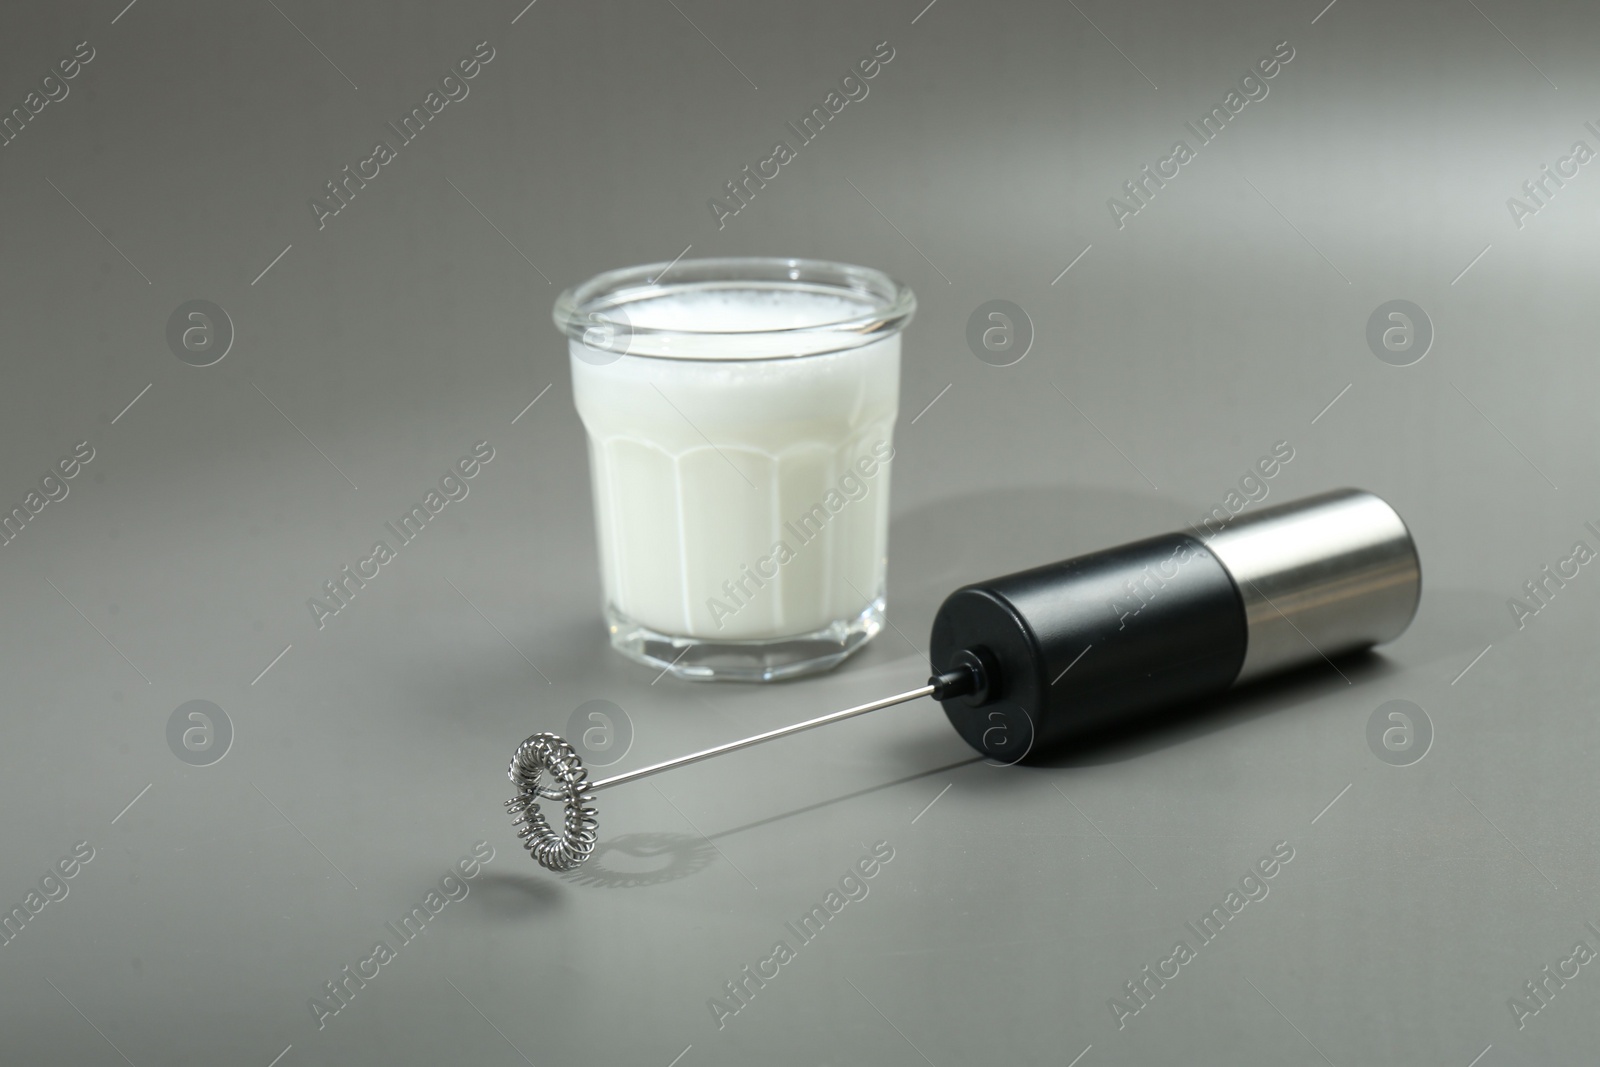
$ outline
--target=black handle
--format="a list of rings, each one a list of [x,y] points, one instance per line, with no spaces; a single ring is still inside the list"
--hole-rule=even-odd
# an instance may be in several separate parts
[[[945,599],[932,628],[930,656],[937,671],[973,670],[975,692],[942,698],[943,709],[958,732],[977,750],[998,761],[1013,762],[1162,705],[1204,697],[1227,689],[1239,674],[1247,646],[1246,616],[1241,596],[1225,566],[1194,537],[1177,532],[961,588]]]
[[[930,644],[935,694],[955,728],[977,751],[1010,763],[1092,732],[1132,722],[1144,711],[1217,694],[1234,684],[1392,639],[1406,629],[1419,603],[1421,576],[1415,545],[1403,521],[1388,503],[1368,492],[1345,488],[1242,515],[1206,520],[1205,530],[1161,536],[958,589],[943,603],[935,619]]]

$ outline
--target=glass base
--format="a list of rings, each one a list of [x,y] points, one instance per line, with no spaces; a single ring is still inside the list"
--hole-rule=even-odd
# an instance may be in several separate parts
[[[802,677],[830,670],[870,641],[883,628],[885,600],[879,595],[855,618],[837,622],[811,633],[760,640],[719,640],[662,634],[632,620],[608,603],[605,613],[614,649],[631,659],[683,679],[697,681],[768,682]]]

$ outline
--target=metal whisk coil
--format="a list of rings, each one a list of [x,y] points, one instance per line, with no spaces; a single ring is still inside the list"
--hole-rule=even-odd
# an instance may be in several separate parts
[[[535,733],[519,744],[507,773],[518,794],[505,803],[525,847],[540,865],[552,871],[569,871],[581,865],[596,848],[598,821],[586,769],[574,749],[562,738],[552,733]],[[562,833],[554,830],[540,809],[539,799],[563,802],[564,814]],[[541,785],[542,776],[548,775],[553,785]]]
[[[531,735],[520,744],[510,764],[509,777],[519,792],[507,805],[519,836],[535,860],[548,869],[560,872],[573,870],[586,861],[596,848],[598,823],[592,801],[598,791],[737,750],[925,696],[965,692],[974,680],[965,667],[931,679],[929,684],[913,690],[591,782],[584,765],[572,746],[558,735],[542,732]],[[556,833],[539,810],[539,799],[564,801],[564,833]],[[555,785],[541,786],[541,776],[548,773]]]

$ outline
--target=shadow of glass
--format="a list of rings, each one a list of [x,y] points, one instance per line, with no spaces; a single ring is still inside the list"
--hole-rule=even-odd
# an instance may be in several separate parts
[[[959,587],[1180,528],[1195,516],[1178,503],[1151,495],[1086,486],[1043,485],[993,488],[947,496],[894,517],[891,524],[888,593],[889,616],[922,653],[934,615],[946,596]],[[872,642],[903,649],[893,631]]]

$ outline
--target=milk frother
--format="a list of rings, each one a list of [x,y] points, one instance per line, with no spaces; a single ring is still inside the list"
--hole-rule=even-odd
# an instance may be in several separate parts
[[[571,746],[556,734],[536,733],[519,745],[508,772],[518,794],[506,804],[525,846],[542,866],[555,871],[573,870],[592,854],[598,837],[594,792],[733,751],[926,696],[938,700],[954,729],[977,751],[997,762],[1014,763],[1107,730],[1133,726],[1154,711],[1211,696],[1263,676],[1323,660],[1337,671],[1334,657],[1394,639],[1407,628],[1419,604],[1421,577],[1416,547],[1402,519],[1386,501],[1364,490],[1340,489],[1235,517],[1220,528],[1170,533],[963,587],[948,596],[934,618],[930,642],[931,678],[916,689],[596,781]],[[563,827],[558,833],[540,811],[539,800],[563,802]]]

